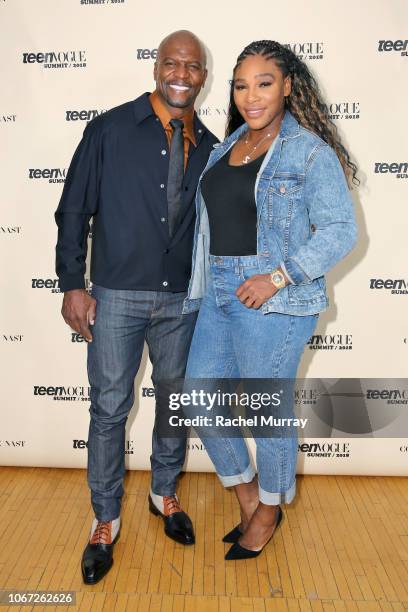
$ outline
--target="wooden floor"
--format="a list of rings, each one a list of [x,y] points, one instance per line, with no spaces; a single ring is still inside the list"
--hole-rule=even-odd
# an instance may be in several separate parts
[[[93,587],[83,585],[80,572],[80,558],[88,536],[92,515],[84,470],[0,467],[0,588],[43,591],[76,590],[77,606],[23,606],[20,610],[101,610],[182,611],[187,612],[297,610],[320,611],[369,610],[408,610],[408,482],[402,477],[363,477],[307,476],[298,478],[298,494],[295,503],[285,507],[284,520],[274,539],[255,561],[224,562],[226,546],[221,541],[221,536],[239,520],[234,494],[223,489],[214,475],[190,473],[181,478],[179,494],[184,507],[194,521],[197,541],[194,547],[183,547],[165,537],[161,520],[149,513],[147,507],[149,473],[133,471],[127,474],[120,540],[115,547],[114,566],[105,579]]]

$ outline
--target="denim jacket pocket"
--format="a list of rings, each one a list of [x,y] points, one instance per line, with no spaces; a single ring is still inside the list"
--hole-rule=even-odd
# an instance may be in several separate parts
[[[261,273],[260,272],[259,268],[251,267],[241,267],[240,272],[240,276],[243,282],[250,279],[251,278],[255,275],[259,275]]]
[[[303,177],[294,175],[275,175],[270,182],[268,197],[268,224],[269,228],[275,228],[284,226],[291,211],[293,206],[293,200],[299,197],[303,184]]]
[[[323,277],[315,279],[311,282],[306,284],[296,285],[292,284],[288,285],[288,303],[291,305],[305,305],[323,301],[326,301],[325,281]]]

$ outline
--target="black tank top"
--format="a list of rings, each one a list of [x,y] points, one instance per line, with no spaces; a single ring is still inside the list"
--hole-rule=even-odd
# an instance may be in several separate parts
[[[203,176],[201,187],[209,218],[210,232],[210,251],[211,255],[228,256],[257,255],[257,212],[254,192],[256,177],[266,153],[247,164],[236,166],[229,165],[230,152],[228,152]]]

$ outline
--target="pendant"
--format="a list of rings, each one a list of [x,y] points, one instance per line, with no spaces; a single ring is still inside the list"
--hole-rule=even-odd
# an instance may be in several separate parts
[[[250,160],[251,159],[249,155],[247,155],[242,161],[243,164],[247,164]]]

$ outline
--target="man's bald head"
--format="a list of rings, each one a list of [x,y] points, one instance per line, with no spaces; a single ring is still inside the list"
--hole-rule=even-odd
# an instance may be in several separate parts
[[[205,48],[201,40],[192,32],[188,30],[179,30],[172,33],[167,36],[160,42],[157,53],[157,60],[161,56],[166,55],[166,49],[169,43],[178,47],[188,45],[195,45],[199,51],[203,67],[204,68],[206,67],[207,57]]]
[[[206,54],[204,46],[198,37],[190,31],[180,30],[170,34],[160,43],[154,68],[154,78],[156,82],[156,90],[174,118],[181,117],[186,112],[194,107],[194,103],[201,89],[204,85],[207,77],[206,60]]]

